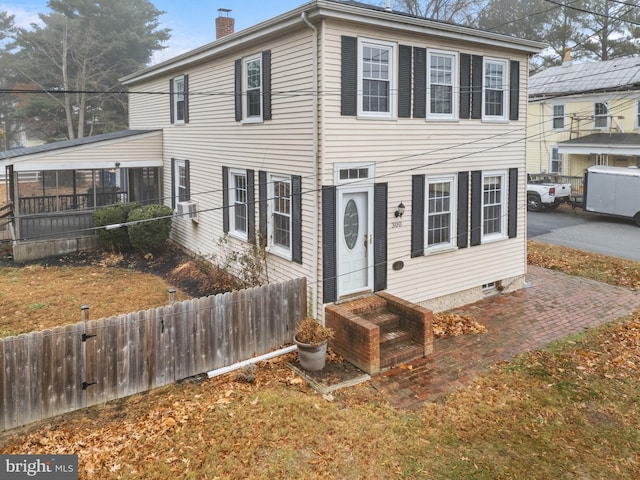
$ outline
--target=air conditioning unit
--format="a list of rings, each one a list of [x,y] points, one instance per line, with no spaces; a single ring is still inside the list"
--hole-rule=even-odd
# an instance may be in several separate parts
[[[199,206],[197,202],[188,201],[186,202],[177,202],[177,215],[181,218],[188,218],[197,223],[199,220],[198,212],[199,210]]]

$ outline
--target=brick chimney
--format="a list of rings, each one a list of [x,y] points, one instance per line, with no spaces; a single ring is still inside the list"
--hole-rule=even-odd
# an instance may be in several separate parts
[[[228,16],[228,15],[231,10],[222,8],[218,9],[219,15],[216,19],[216,39],[219,39],[230,34],[234,33],[234,29],[235,19]]]
[[[572,63],[572,59],[571,54],[572,48],[570,47],[565,47],[563,51],[563,59],[562,66],[566,67],[571,65]]]

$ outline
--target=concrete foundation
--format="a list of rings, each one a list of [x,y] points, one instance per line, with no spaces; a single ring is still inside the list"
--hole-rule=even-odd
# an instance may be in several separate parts
[[[69,239],[49,239],[45,241],[35,241],[27,242],[13,241],[13,258],[15,263],[22,263],[47,257],[61,255],[77,251],[96,248],[98,244],[98,238],[95,236],[88,236]]]

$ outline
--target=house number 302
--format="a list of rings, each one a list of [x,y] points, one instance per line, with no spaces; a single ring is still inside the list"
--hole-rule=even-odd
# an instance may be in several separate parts
[[[393,227],[391,228],[398,228],[402,227],[402,221],[393,221],[391,226]]]

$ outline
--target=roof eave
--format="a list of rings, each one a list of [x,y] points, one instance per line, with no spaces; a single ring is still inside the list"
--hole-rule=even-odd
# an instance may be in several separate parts
[[[257,41],[297,25],[302,25],[301,14],[305,12],[310,20],[320,17],[333,18],[417,33],[436,35],[446,38],[467,41],[472,41],[483,45],[503,47],[529,54],[539,53],[546,45],[540,42],[516,38],[457,25],[403,15],[392,12],[374,10],[323,0],[318,0],[304,4],[297,8],[281,15],[242,30],[168,60],[123,77],[119,80],[125,85],[131,85],[183,68],[188,65],[202,62],[251,42]]]

